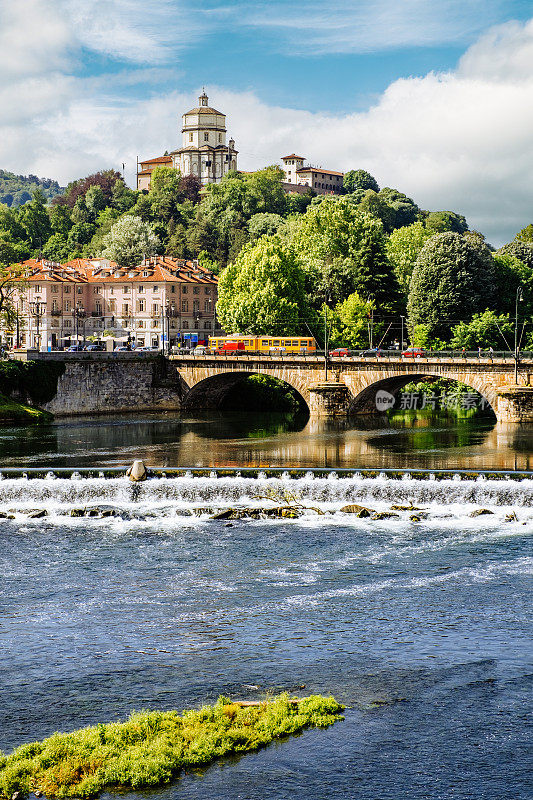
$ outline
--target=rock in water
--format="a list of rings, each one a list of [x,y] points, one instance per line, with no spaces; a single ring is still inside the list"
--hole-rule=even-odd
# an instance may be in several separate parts
[[[357,504],[350,504],[342,507],[340,511],[344,513],[350,513],[354,514],[358,517],[367,517],[376,512],[372,509],[364,507]]]
[[[141,460],[137,460],[133,462],[131,467],[127,470],[126,474],[130,481],[137,482],[146,480],[147,476],[147,471],[143,461]]]

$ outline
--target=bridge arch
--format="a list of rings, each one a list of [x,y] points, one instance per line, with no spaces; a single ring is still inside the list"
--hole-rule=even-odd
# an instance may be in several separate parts
[[[237,369],[203,377],[198,376],[198,380],[189,384],[182,398],[182,410],[216,410],[220,409],[228,393],[246,378],[252,375],[265,374],[276,379],[290,387],[298,394],[304,407],[309,411],[309,393],[305,380],[299,380],[287,375],[285,370],[267,370],[263,372],[259,370],[242,370]]]
[[[463,376],[459,379],[456,374],[446,374],[442,372],[421,371],[420,373],[399,374],[395,373],[374,381],[370,375],[366,385],[361,385],[362,381],[358,381],[358,386],[354,385],[350,386],[352,382],[347,375],[346,384],[351,390],[352,398],[349,403],[348,414],[355,414],[376,413],[376,395],[379,390],[384,390],[395,397],[407,384],[419,382],[427,378],[444,379],[454,382],[461,382],[480,394],[486,401],[496,416],[497,410],[497,392],[495,387],[488,384],[483,380],[483,376],[479,376],[474,374]]]

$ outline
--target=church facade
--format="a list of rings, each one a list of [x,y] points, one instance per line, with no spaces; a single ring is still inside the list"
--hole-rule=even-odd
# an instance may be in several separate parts
[[[209,183],[218,183],[229,171],[237,169],[237,158],[238,152],[235,148],[235,142],[231,137],[226,144],[226,115],[209,106],[208,97],[204,91],[198,100],[198,106],[182,114],[182,146],[163,157],[158,157],[139,162],[141,169],[137,171],[137,189],[149,189],[152,169],[164,160],[165,166],[172,166],[178,169],[183,176],[190,175],[197,177],[203,186]]]

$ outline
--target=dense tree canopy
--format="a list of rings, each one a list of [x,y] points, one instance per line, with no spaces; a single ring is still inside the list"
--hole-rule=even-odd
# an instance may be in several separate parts
[[[493,311],[487,309],[484,313],[474,314],[470,322],[461,322],[452,328],[451,348],[458,349],[474,350],[478,348],[487,349],[491,347],[495,350],[508,350],[514,348],[514,325],[506,314],[498,315]]]
[[[149,224],[134,216],[125,216],[113,224],[109,232],[103,241],[102,255],[125,266],[130,266],[139,263],[143,257],[152,255],[157,252],[160,243]]]
[[[426,241],[433,235],[431,231],[427,229],[420,220],[409,225],[399,228],[393,231],[388,238],[386,246],[388,257],[394,268],[397,279],[403,291],[407,294],[412,273],[419,254]]]
[[[419,324],[428,324],[430,335],[447,339],[454,324],[461,320],[468,321],[476,314],[491,306],[494,299],[494,263],[491,253],[483,243],[475,244],[456,233],[441,233],[429,239],[420,252],[412,275],[408,299],[408,321],[410,329]]]
[[[340,302],[356,291],[361,297],[374,299],[377,306],[382,309],[397,308],[401,302],[398,284],[391,265],[387,258],[383,228],[379,220],[359,210],[348,197],[327,197],[318,205],[311,205],[294,226],[289,227],[289,235],[306,270],[308,290],[317,308],[324,302]]]
[[[344,174],[343,185],[346,192],[351,193],[359,189],[366,190],[372,190],[377,193],[381,190],[375,178],[368,172],[362,169],[357,170],[350,170]]]
[[[300,334],[310,316],[305,291],[305,275],[294,249],[275,236],[264,236],[255,243],[246,244],[237,258],[221,274],[219,280],[219,299],[217,305],[217,313],[223,327],[229,333],[281,334]]]

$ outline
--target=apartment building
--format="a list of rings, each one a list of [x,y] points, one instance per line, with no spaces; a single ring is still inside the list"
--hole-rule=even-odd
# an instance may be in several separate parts
[[[215,275],[199,265],[197,261],[175,260],[162,255],[143,260],[135,267],[123,267],[106,259],[75,259],[64,264],[32,259],[25,262],[25,286],[15,299],[16,320],[10,328],[1,332],[2,341],[11,346],[54,349],[85,341],[92,337],[103,338],[104,334],[118,342],[163,348],[175,346],[193,346],[221,329],[216,319],[217,279]]]

